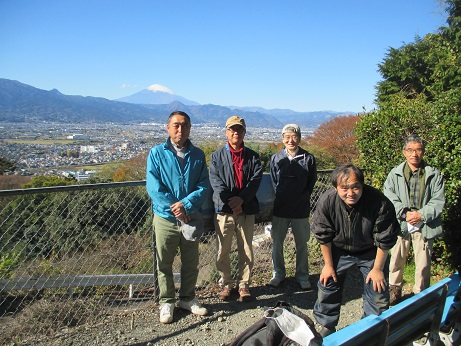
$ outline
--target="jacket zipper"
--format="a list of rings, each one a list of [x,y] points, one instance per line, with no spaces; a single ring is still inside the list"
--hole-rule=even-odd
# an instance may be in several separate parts
[[[350,247],[349,252],[353,247],[352,245],[353,241],[351,227],[351,220],[350,215],[346,210],[348,221],[348,230],[350,242]]]

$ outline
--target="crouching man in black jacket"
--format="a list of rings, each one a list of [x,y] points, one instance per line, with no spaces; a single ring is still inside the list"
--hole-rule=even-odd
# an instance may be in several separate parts
[[[373,314],[378,315],[389,307],[389,286],[387,281],[389,269],[388,252],[396,242],[399,229],[393,205],[380,191],[364,183],[363,171],[351,164],[345,164],[335,169],[331,176],[332,188],[328,190],[320,197],[313,216],[311,230],[320,245],[324,261],[324,266],[322,270],[318,284],[318,298],[314,307],[314,316],[316,320],[322,327],[319,334],[326,336],[334,332],[339,319],[343,286],[348,270],[356,264],[364,277],[363,310],[363,317]]]

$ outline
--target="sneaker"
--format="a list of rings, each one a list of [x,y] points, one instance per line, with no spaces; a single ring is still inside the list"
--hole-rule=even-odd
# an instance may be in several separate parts
[[[230,298],[232,290],[231,289],[229,286],[224,286],[220,293],[219,294],[219,299],[224,301],[228,301]]]
[[[394,305],[398,304],[402,297],[402,290],[399,286],[391,285],[390,286],[389,290],[390,292],[390,306],[394,306]]]
[[[204,316],[208,314],[208,310],[199,303],[197,299],[196,300],[195,298],[190,301],[179,300],[177,304],[179,308],[181,308],[189,311],[196,315]]]
[[[172,322],[173,320],[174,304],[172,303],[165,303],[161,306],[160,311],[160,322],[164,324],[168,324]]]
[[[334,333],[337,330],[334,328],[330,329],[323,326],[322,326],[319,332],[319,333],[323,338],[329,335]]]
[[[298,282],[300,283],[299,284],[302,290],[309,291],[313,290],[312,289],[311,283],[307,280],[302,280]]]
[[[284,279],[276,278],[278,277],[274,277],[269,281],[268,286],[274,287],[278,287],[280,284],[280,283],[284,281]]]
[[[251,295],[248,289],[249,288],[244,287],[240,287],[242,288],[239,288],[239,294],[240,296],[239,301],[243,302],[247,302],[251,300]]]

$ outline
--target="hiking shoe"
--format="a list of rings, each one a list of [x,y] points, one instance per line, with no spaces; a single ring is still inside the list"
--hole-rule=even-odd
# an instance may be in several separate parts
[[[319,332],[319,334],[323,337],[325,337],[331,334],[332,334],[337,330],[333,327],[332,329],[327,328],[323,326],[322,326]]]
[[[268,286],[274,287],[278,287],[280,284],[280,283],[284,281],[284,279],[280,279],[276,277],[274,277],[269,281]]]
[[[394,305],[398,304],[402,297],[402,290],[399,286],[391,285],[390,286],[389,290],[390,292],[390,306],[394,306]]]
[[[224,301],[228,301],[230,298],[232,290],[231,289],[229,286],[224,286],[220,293],[219,294],[219,299]]]
[[[239,301],[243,302],[247,302],[251,300],[251,295],[247,287],[242,287],[238,289],[240,290],[238,291],[240,296]]]
[[[199,303],[197,299],[194,298],[193,300],[189,301],[179,300],[177,304],[178,307],[189,311],[196,315],[204,316],[208,314],[208,310]]]
[[[164,324],[168,324],[172,322],[173,320],[174,304],[172,303],[165,303],[161,306],[160,311],[160,322]]]
[[[312,289],[311,283],[307,280],[302,280],[298,282],[300,283],[299,284],[302,290],[307,291],[311,291]]]

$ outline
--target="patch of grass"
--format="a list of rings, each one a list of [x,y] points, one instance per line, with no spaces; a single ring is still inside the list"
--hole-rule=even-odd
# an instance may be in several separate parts
[[[452,275],[454,273],[453,269],[448,266],[444,264],[444,260],[441,258],[435,258],[437,259],[432,259],[431,270],[431,285],[436,283],[441,280]]]
[[[7,252],[3,254],[0,255],[0,276],[2,279],[11,278],[14,273],[14,270],[18,268],[20,265],[20,254],[21,253],[12,251],[13,252]]]
[[[403,284],[404,286],[408,285],[412,287],[414,284],[415,270],[415,266],[414,262],[408,262],[410,263],[406,263],[404,267],[403,278]]]
[[[449,276],[454,273],[446,266],[442,265],[437,261],[432,260],[431,268],[431,272],[430,285],[432,285]],[[415,264],[413,260],[406,262],[404,269],[403,278],[403,285],[409,287],[413,287],[415,280]]]

